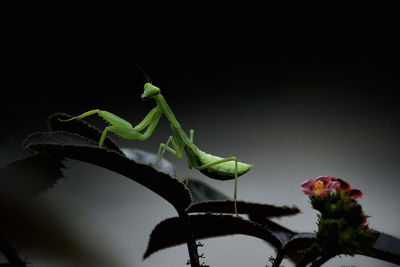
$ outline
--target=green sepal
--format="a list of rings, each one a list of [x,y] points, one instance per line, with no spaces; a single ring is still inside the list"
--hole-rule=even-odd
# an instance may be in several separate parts
[[[350,255],[370,251],[377,238],[370,229],[365,225],[366,217],[360,204],[346,192],[337,190],[331,194],[327,194],[320,196],[313,196],[309,198],[314,209],[318,210],[321,214],[318,215],[318,228],[316,245],[322,254],[325,251],[330,251],[337,255],[341,254]]]

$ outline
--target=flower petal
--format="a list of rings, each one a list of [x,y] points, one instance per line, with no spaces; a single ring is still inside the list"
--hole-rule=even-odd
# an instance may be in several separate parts
[[[340,184],[340,190],[343,191],[347,191],[351,189],[351,187],[349,183],[339,178],[337,178],[337,180]]]
[[[361,198],[363,195],[362,191],[361,191],[357,189],[351,189],[349,193],[350,197],[353,198]]]
[[[315,181],[312,179],[308,179],[306,180],[300,185],[304,188],[306,188],[312,190],[312,189],[315,185]]]
[[[328,185],[328,190],[329,188],[332,192],[333,189],[336,189],[340,187],[341,186],[340,182],[336,181],[336,179],[334,180]]]
[[[307,195],[312,196],[316,196],[316,194],[311,190],[307,188],[303,188],[302,192],[303,190],[303,194],[304,193]]]

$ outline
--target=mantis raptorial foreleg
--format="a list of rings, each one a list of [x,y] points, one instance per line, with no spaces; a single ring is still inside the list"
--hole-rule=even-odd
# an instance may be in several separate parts
[[[198,170],[201,170],[209,168],[225,162],[234,161],[235,163],[235,173],[234,192],[234,210],[236,215],[238,214],[237,209],[237,203],[236,205],[237,197],[237,191],[238,165],[238,161],[236,157],[229,157],[227,158],[226,158],[209,163],[198,167]]]
[[[193,142],[194,136],[194,129],[191,129],[190,132],[190,141]]]
[[[144,129],[154,121],[157,120],[157,123],[160,118],[162,113],[160,111],[157,107],[151,110],[140,123],[133,128],[139,131],[140,131]],[[158,120],[157,118],[158,115]]]
[[[143,128],[147,127],[146,131],[143,133],[139,132],[140,129],[137,125],[135,128],[125,127],[115,126],[113,125],[106,128],[103,132],[102,136],[106,136],[104,132],[109,131],[110,131],[125,139],[130,140],[137,140],[142,141],[146,140],[150,137],[158,123],[162,113],[156,112],[150,115],[152,116],[148,116],[147,120],[145,117],[146,122],[144,124],[142,120],[141,127]]]

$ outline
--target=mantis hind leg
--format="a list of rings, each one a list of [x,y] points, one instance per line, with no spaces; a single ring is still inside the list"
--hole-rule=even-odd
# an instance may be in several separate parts
[[[115,133],[117,127],[113,126],[109,126],[107,127],[103,130],[103,131],[100,139],[98,145],[99,148],[101,148],[107,135],[108,131],[110,131]]]
[[[238,171],[238,161],[236,157],[229,157],[227,158],[226,158],[209,163],[203,165],[197,168],[199,170],[201,170],[209,168],[226,162],[233,161],[235,162],[235,173],[234,192],[234,211],[236,216],[239,216],[237,210],[237,189]]]
[[[69,121],[77,119],[82,119],[89,116],[96,114],[100,117],[107,121],[109,123],[114,126],[125,127],[130,128],[134,127],[129,122],[114,114],[110,112],[102,110],[96,109],[94,109],[86,112],[78,116],[76,116],[65,121]]]
[[[84,113],[78,116],[76,116],[66,120],[64,121],[69,121],[77,119],[82,119],[89,116],[93,115],[101,111],[98,109],[93,109],[95,110],[91,110]]]
[[[143,134],[141,133],[137,130],[133,128],[122,126],[124,127],[112,125],[105,128],[102,133],[101,137],[99,141],[99,147],[102,147],[103,144],[108,132],[112,132],[118,136],[125,139],[130,140],[137,140],[142,141],[146,140],[149,136],[147,132]]]

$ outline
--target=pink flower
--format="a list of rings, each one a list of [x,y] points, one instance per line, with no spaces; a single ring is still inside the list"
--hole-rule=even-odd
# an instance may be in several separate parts
[[[360,198],[364,194],[360,190],[356,189],[352,189],[349,183],[339,178],[332,177],[328,176],[321,176],[314,179],[308,179],[304,181],[301,185],[303,189],[301,190],[306,194],[312,196],[320,196],[331,193],[335,189],[348,193],[351,198]]]
[[[314,181],[313,179],[308,179],[304,181],[301,185],[303,189],[301,190],[306,194],[312,196],[320,196],[331,193],[334,189],[339,188],[341,185],[339,181],[335,178],[328,176],[319,176],[321,177],[317,177]]]
[[[350,196],[352,198],[359,198],[363,196],[363,192],[357,189],[352,189],[349,183],[339,178],[332,178],[336,181],[340,183],[340,185],[339,190],[342,192],[347,192]]]

